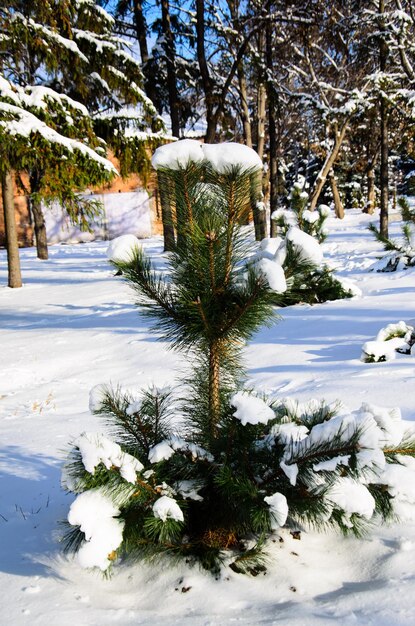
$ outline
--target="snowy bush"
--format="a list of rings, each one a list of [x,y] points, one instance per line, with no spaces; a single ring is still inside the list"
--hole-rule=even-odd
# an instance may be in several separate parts
[[[389,272],[415,267],[415,226],[410,223],[405,223],[402,227],[402,239],[399,241],[395,241],[383,236],[373,223],[368,227],[373,233],[378,241],[382,243],[387,254],[376,262],[370,269],[371,271],[384,272]]]
[[[315,238],[320,243],[326,239],[328,233],[324,223],[330,214],[330,207],[323,204],[318,207],[316,211],[311,211],[306,208],[309,197],[306,187],[305,178],[300,175],[292,187],[289,194],[288,199],[290,203],[290,209],[278,209],[272,213],[271,217],[277,226],[278,235],[286,235],[289,229],[294,226]]]
[[[378,333],[375,340],[367,342],[363,345],[362,351],[361,360],[368,363],[383,362],[391,360],[395,358],[397,352],[404,354],[410,354],[412,346],[415,344],[415,330],[413,326],[406,324],[403,320],[396,323],[392,323],[381,329]]]
[[[415,515],[415,462],[404,455],[414,453],[415,440],[406,431],[398,409],[386,409],[366,404],[354,412],[336,412],[336,406],[315,402],[302,406],[289,399],[270,402],[242,390],[231,395],[224,406],[217,436],[207,450],[196,443],[200,436],[196,429],[185,428],[185,433],[167,431],[172,398],[155,388],[146,392],[145,401],[138,402],[126,393],[109,389],[99,412],[110,420],[120,445],[100,436],[82,435],[78,438],[64,471],[63,484],[77,495],[67,519],[71,527],[66,536],[68,547],[77,547],[80,566],[106,570],[120,557],[143,558],[165,554],[199,561],[203,566],[216,572],[222,564],[229,564],[235,571],[255,573],[263,564],[264,540],[286,524],[295,530],[310,526],[324,529],[337,526],[342,532],[362,535],[374,521],[392,520],[396,512],[406,519]],[[133,413],[127,409],[133,405],[139,408]]]

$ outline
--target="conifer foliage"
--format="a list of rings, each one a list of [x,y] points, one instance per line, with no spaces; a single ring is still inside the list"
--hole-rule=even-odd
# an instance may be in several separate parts
[[[415,455],[415,442],[405,435],[399,412],[366,405],[354,413],[342,412],[336,407],[316,402],[304,407],[290,401],[268,400],[243,387],[242,346],[262,324],[274,322],[275,281],[250,260],[241,227],[259,163],[248,148],[235,149],[230,157],[221,145],[204,150],[197,142],[181,142],[160,148],[153,159],[171,202],[178,244],[168,256],[169,274],[157,272],[140,248],[135,247],[128,261],[115,263],[136,294],[136,300],[175,349],[190,353],[193,369],[179,391],[150,388],[135,397],[123,390],[99,386],[91,391],[91,410],[106,418],[115,441],[104,436],[85,432],[75,441],[64,471],[63,484],[76,495],[68,516],[67,548],[76,550],[81,565],[107,571],[118,557],[140,558],[167,555],[195,561],[216,574],[225,563],[235,571],[254,574],[265,568],[267,537],[287,523],[298,529],[307,524],[323,528],[333,526],[360,535],[375,517],[392,518],[394,501],[399,502],[396,472],[389,471],[393,464],[403,473],[414,472],[413,459],[405,455]]]

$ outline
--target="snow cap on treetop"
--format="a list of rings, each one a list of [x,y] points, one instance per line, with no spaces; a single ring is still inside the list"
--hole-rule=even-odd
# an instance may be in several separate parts
[[[132,234],[126,234],[118,237],[112,240],[109,245],[107,251],[107,258],[112,261],[117,262],[127,262],[131,261],[134,254],[139,248],[140,244],[138,238]]]
[[[217,144],[203,144],[198,141],[190,139],[184,139],[179,141],[161,146],[157,148],[152,158],[152,164],[155,169],[163,168],[167,168],[175,170],[185,167],[191,162],[199,162],[204,161],[209,162],[215,171],[222,174],[233,167],[237,167],[244,171],[251,169],[256,169],[261,170],[263,166],[260,158],[254,150],[244,145],[233,142],[229,142]]]
[[[202,150],[202,144],[198,141],[190,139],[184,139],[179,141],[164,145],[157,148],[152,158],[152,165],[156,170],[160,168],[179,169],[187,166],[189,162],[199,162],[203,160],[204,156]]]
[[[231,142],[216,144],[203,144],[202,147],[205,158],[218,173],[224,173],[232,167],[238,167],[242,171],[253,169],[262,170],[263,164],[258,154],[251,148],[242,144]]]

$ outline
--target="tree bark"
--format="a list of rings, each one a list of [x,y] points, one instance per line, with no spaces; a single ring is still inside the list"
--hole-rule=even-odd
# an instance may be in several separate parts
[[[209,348],[209,410],[210,434],[212,438],[217,438],[217,428],[220,416],[220,365],[219,346],[217,341],[212,341],[212,342]]]
[[[335,175],[333,169],[331,169],[329,175],[330,183],[333,197],[336,217],[340,219],[344,219],[344,208],[336,182]]]
[[[205,143],[213,143],[216,135],[216,127],[217,121],[216,117],[213,113],[214,105],[213,83],[210,74],[206,57],[205,42],[205,4],[204,0],[196,0],[196,39],[197,57],[205,99],[207,127],[205,139]]]
[[[167,252],[172,251],[176,248],[175,239],[175,235],[172,211],[167,187],[168,181],[162,173],[158,172],[159,189],[161,210],[164,242],[164,251]]]
[[[373,214],[374,212],[376,202],[375,185],[375,172],[372,166],[367,170],[367,200],[366,205],[363,212],[369,214]]]
[[[343,141],[347,130],[347,122],[344,122],[340,130],[335,129],[335,142],[332,151],[328,154],[324,163],[317,177],[315,187],[311,197],[309,210],[312,211],[316,208],[318,200],[326,182],[327,177],[337,158]]]
[[[380,234],[384,237],[388,238],[388,210],[389,192],[388,194],[389,179],[388,156],[389,156],[388,133],[388,105],[385,97],[381,95],[380,110],[380,133],[381,137],[380,154]],[[380,31],[379,46],[379,64],[381,72],[385,72],[387,67],[388,47],[385,37],[385,23],[384,19],[385,5],[384,0],[379,0],[379,27]]]
[[[276,129],[276,112],[275,91],[270,77],[273,75],[273,58],[272,35],[272,26],[269,21],[266,26],[265,42],[266,60],[266,65],[268,72],[268,78],[266,83],[267,89],[268,117],[269,151],[269,176],[270,192],[269,196],[270,212],[270,216],[278,207],[278,163]],[[274,237],[278,234],[274,220],[270,219],[270,229],[271,237]]]
[[[171,26],[170,11],[169,0],[162,0],[161,4],[162,12],[162,28],[165,40],[165,47],[167,70],[167,83],[172,131],[173,136],[180,138],[180,109],[177,85],[177,79],[175,63],[175,51],[174,38]]]
[[[239,88],[241,96],[241,113],[244,135],[245,144],[252,149],[252,131],[251,122],[248,104],[247,85],[245,74],[242,62],[238,65],[238,74]]]
[[[158,108],[158,97],[149,65],[149,55],[147,41],[147,25],[143,10],[143,4],[142,0],[133,0],[134,24],[135,25],[136,37],[139,44],[141,60],[142,65],[141,66],[144,77],[144,85],[146,94],[152,101],[154,105]]]
[[[255,238],[258,242],[267,237],[267,221],[265,208],[258,208],[258,203],[261,199],[262,181],[262,171],[252,175],[251,186],[251,199],[250,197],[254,221],[255,234]]]
[[[18,288],[22,287],[20,263],[15,215],[13,184],[13,176],[11,171],[2,172],[1,182],[2,186],[2,195],[4,216],[6,240],[6,245],[8,264],[8,286],[12,288]]]
[[[31,202],[31,209],[33,217],[36,244],[37,252],[37,257],[42,260],[47,260],[48,256],[47,235],[43,211],[41,205],[41,201],[37,199],[36,200],[32,199]]]

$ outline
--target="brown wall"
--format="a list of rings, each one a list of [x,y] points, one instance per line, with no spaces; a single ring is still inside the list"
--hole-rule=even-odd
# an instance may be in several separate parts
[[[19,247],[27,247],[33,245],[33,231],[27,199],[23,192],[15,187],[16,222],[18,235]],[[130,192],[143,186],[140,178],[137,174],[133,174],[126,179],[123,179],[119,176],[115,178],[111,184],[100,188],[91,188],[90,192],[102,194]],[[151,178],[148,187],[152,199],[151,208],[152,232],[159,235],[162,231],[160,213],[156,196],[155,185],[155,180]],[[1,194],[0,195],[0,246],[5,247],[5,234],[3,208]],[[114,164],[117,170],[119,165],[117,160],[110,154],[109,158]],[[23,175],[23,182],[27,185],[27,181]]]

